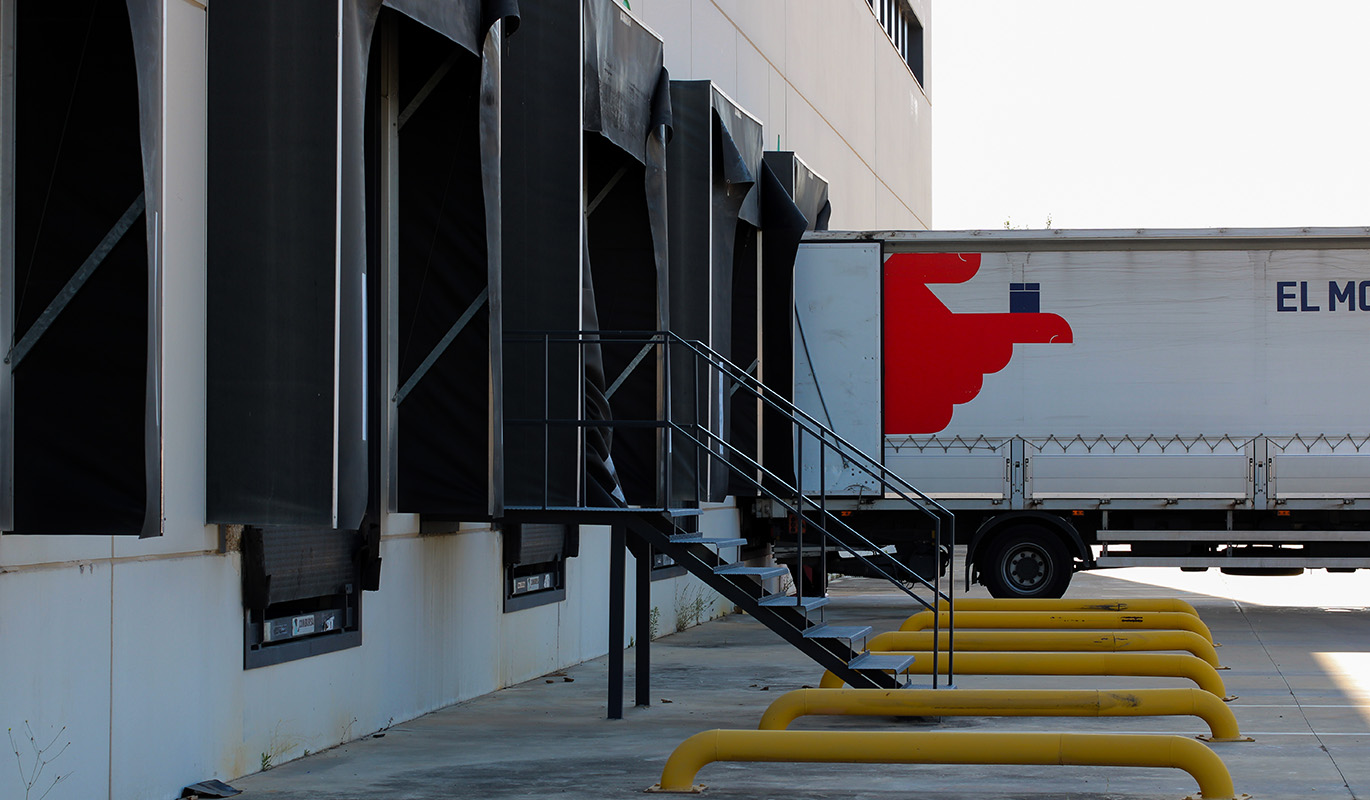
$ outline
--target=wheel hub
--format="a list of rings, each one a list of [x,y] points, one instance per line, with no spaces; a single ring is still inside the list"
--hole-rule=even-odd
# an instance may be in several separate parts
[[[1021,547],[1010,553],[1006,563],[1006,576],[1011,583],[1025,589],[1035,588],[1046,580],[1048,572],[1048,566],[1042,554],[1030,548]]]

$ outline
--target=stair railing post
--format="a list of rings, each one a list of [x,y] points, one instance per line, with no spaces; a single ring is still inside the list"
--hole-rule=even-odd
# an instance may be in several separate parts
[[[947,684],[949,688],[954,686],[955,628],[955,607],[954,598],[955,592],[954,565],[955,543],[955,524],[954,517],[948,514],[948,526],[947,545],[949,557],[948,568],[948,613]],[[938,514],[937,520],[938,560],[943,541],[942,515]],[[940,561],[936,579],[940,588],[941,577]]]
[[[543,431],[543,456],[542,505],[544,509],[549,507],[549,494],[550,430],[551,426],[550,417],[550,396],[551,392],[550,375],[550,333],[543,333],[544,384]]]
[[[577,411],[576,438],[577,451],[581,460],[578,470],[578,476],[576,484],[577,505],[581,507],[589,507],[588,476],[588,465],[590,458],[588,450],[588,440],[589,412],[586,352],[587,340],[585,331],[577,331],[576,338],[580,379],[580,394]]]
[[[941,520],[940,515],[936,518],[934,525],[934,572],[933,581],[934,585],[933,612],[932,688],[937,690],[939,680],[938,676],[940,657],[940,637],[941,603],[940,580],[941,571],[940,567],[941,529]],[[949,676],[948,687],[952,684]],[[947,669],[950,671],[950,661]]]
[[[826,483],[826,452],[828,445],[826,438],[819,438],[819,444],[820,452],[819,469],[821,485],[820,498],[820,519],[828,519]],[[818,580],[822,589],[821,596],[826,596],[826,556],[829,536],[828,525],[824,524],[820,529],[820,554]]]
[[[624,644],[626,592],[626,542],[625,527],[616,523],[611,528],[609,577],[608,686],[608,719],[614,720],[623,719],[624,673]]]
[[[652,337],[659,340],[657,358],[658,421],[663,424],[658,429],[657,439],[659,456],[657,482],[658,507],[665,509],[670,507],[672,486],[673,438],[672,420],[670,356],[670,341],[666,334]]]
[[[697,438],[700,427],[700,397],[699,388],[700,354],[696,352],[692,361],[692,395],[694,434]],[[702,497],[707,495],[707,491],[701,488],[707,480],[707,476],[702,474],[700,452],[703,444],[696,438],[694,450],[694,483],[695,507],[702,507]]]
[[[805,595],[804,590],[805,567],[804,562],[804,536],[806,525],[803,509],[803,450],[804,430],[798,429],[796,439],[796,470],[797,474],[796,483],[796,533],[797,539],[796,562],[796,593],[802,602]]]

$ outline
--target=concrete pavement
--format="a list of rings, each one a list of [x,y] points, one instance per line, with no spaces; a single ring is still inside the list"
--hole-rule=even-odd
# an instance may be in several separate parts
[[[602,658],[397,725],[384,732],[235,781],[245,800],[491,798],[632,798],[657,781],[666,758],[682,739],[711,728],[754,728],[768,703],[784,691],[818,684],[822,670],[747,615],[733,615],[653,642],[652,706],[627,709],[624,720],[605,720],[607,664]],[[1163,570],[1122,570],[1076,576],[1069,595],[1122,597],[1179,596],[1194,604],[1222,647],[1217,652],[1230,670],[1222,672],[1242,731],[1257,741],[1211,745],[1227,764],[1238,792],[1261,798],[1370,798],[1370,610],[1370,576],[1311,573],[1301,578],[1241,578]],[[709,786],[705,797],[802,799],[923,797],[944,800],[1004,798],[1179,798],[1198,794],[1194,779],[1177,769],[989,766],[715,763],[702,768],[696,780]],[[811,730],[1029,731],[1198,734],[1207,730],[1198,718],[961,718],[923,719],[804,717],[793,728]],[[851,579],[833,584],[827,621],[893,630],[910,611],[910,600],[878,582]],[[1164,678],[959,676],[960,688],[1073,688],[1116,689],[1192,686],[1188,681]],[[628,653],[628,705],[632,702],[632,654]]]

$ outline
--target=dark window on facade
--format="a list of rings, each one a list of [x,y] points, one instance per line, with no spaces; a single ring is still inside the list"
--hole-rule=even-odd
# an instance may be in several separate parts
[[[924,86],[924,58],[923,27],[909,5],[903,0],[868,0],[879,22],[903,60],[909,67],[920,86]]]
[[[82,0],[60,3],[20,0],[7,7],[0,28],[5,40],[4,128],[3,199],[3,253],[0,257],[0,334],[6,338],[0,397],[5,453],[0,456],[0,520],[4,529],[33,534],[154,534],[159,531],[160,510],[148,508],[148,411],[154,402],[149,393],[149,268],[137,73],[133,40],[125,0]]]
[[[525,523],[508,525],[504,532],[504,612],[510,612],[564,600],[566,596],[566,559],[577,555],[578,531],[574,526]]]

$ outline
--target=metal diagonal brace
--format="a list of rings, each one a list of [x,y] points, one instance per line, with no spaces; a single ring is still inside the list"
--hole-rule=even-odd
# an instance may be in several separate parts
[[[395,395],[393,401],[397,405],[401,403],[426,374],[485,303],[489,295],[489,290],[487,286],[473,301]]]
[[[635,357],[624,369],[605,392],[605,400],[611,399],[614,394],[621,386],[638,366],[650,353],[657,344],[653,342],[647,342],[642,348]]]
[[[4,362],[15,368],[49,328],[142,213],[145,206],[145,195],[140,194],[110,230],[19,341],[5,356]]]
[[[627,165],[619,168],[592,200],[586,205],[585,215],[587,218],[592,215],[597,208],[610,192],[623,177],[627,171]]]
[[[755,377],[756,372],[759,365],[759,359],[754,359],[745,371],[746,375],[753,377]],[[735,381],[728,396],[733,397],[742,386],[741,381]]]
[[[447,59],[437,68],[433,74],[401,112],[397,119],[396,130],[401,130],[408,121],[456,63],[461,53],[460,49],[454,49]]]

